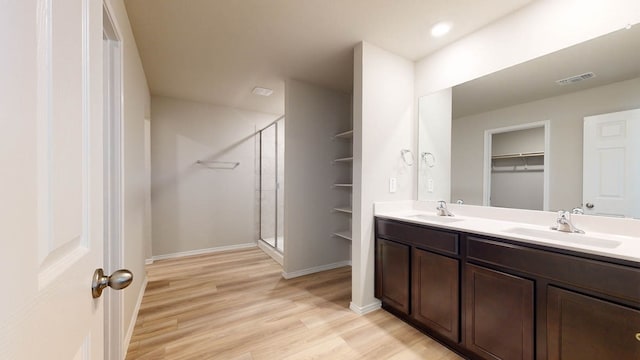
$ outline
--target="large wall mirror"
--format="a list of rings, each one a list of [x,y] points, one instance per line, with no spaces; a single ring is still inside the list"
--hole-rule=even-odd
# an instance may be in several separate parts
[[[555,211],[561,209],[582,208],[586,214],[640,218],[640,26],[633,26],[468,82],[445,91],[452,94],[451,124],[450,199],[444,199],[453,202],[461,200],[466,204]],[[430,144],[437,134],[429,134],[433,121],[427,113],[432,96],[420,98],[419,111],[419,152],[432,152]],[[418,195],[420,200],[430,199],[429,194],[433,181],[429,164],[421,160],[419,164]]]

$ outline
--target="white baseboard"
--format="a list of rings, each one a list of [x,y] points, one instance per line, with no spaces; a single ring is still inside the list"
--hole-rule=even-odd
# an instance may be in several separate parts
[[[241,249],[252,248],[258,245],[254,242],[250,243],[242,244],[235,245],[225,246],[203,249],[194,250],[176,253],[168,254],[153,256],[151,260],[153,261],[177,258],[188,256],[207,254],[211,253]]]
[[[287,272],[283,271],[282,274],[283,278],[290,279],[310,274],[319,272],[333,269],[351,265],[351,260],[342,261],[334,263],[301,270],[291,272]]]
[[[370,304],[361,307],[351,302],[349,308],[354,312],[359,315],[363,315],[381,308],[381,303],[380,301],[376,299],[376,301]]]
[[[125,358],[129,347],[136,323],[138,315],[144,295],[148,282],[148,278],[145,276],[144,280],[139,293],[134,310],[132,314],[132,318],[130,320],[129,327],[125,336],[123,344],[123,351]]]
[[[148,258],[150,259],[145,259],[145,265],[149,265],[153,264],[154,260],[153,258]]]
[[[264,241],[258,241],[258,247],[282,266],[283,266],[283,255],[277,251],[272,247],[264,243]]]

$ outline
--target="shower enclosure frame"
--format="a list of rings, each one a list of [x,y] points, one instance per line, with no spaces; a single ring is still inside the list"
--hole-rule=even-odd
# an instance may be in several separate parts
[[[283,253],[284,245],[284,236],[279,237],[279,230],[282,231],[284,229],[279,229],[279,222],[280,218],[278,208],[280,204],[279,199],[281,188],[279,178],[279,166],[281,166],[278,151],[280,122],[284,120],[284,115],[274,121],[270,124],[258,131],[259,135],[259,202],[258,237],[260,241],[269,246],[279,253]],[[274,213],[274,239],[272,245],[263,234],[263,220],[264,216],[263,211],[263,204],[264,198],[263,193],[264,159],[263,155],[264,138],[263,133],[272,127],[274,131],[274,205],[273,209]],[[277,243],[281,240],[281,244]]]

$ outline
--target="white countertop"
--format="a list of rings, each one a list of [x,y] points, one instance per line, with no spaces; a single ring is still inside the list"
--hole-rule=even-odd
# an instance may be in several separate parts
[[[579,228],[585,231],[585,234],[574,234],[551,230],[549,226],[554,224],[557,214],[549,212],[490,208],[467,205],[457,205],[447,204],[454,217],[437,217],[435,209],[435,202],[425,202],[375,203],[374,215],[378,217],[466,232],[508,239],[526,243],[541,245],[631,261],[640,262],[640,221],[631,219],[605,219],[593,216],[573,216],[573,223]],[[607,230],[610,228],[618,229],[617,233]]]

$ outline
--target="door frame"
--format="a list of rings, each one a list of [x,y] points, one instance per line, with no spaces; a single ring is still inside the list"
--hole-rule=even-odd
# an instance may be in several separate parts
[[[545,156],[543,168],[544,173],[543,196],[543,211],[549,211],[549,196],[550,160],[549,156],[550,152],[550,120],[545,120],[536,122],[515,125],[499,128],[485,130],[484,135],[484,150],[483,173],[483,206],[491,206],[490,202],[491,190],[492,156],[492,136],[496,134],[542,127],[544,128],[544,154]]]
[[[123,204],[124,200],[123,137],[123,75],[122,66],[124,62],[123,55],[122,36],[112,10],[107,1],[103,1],[103,55],[104,122],[104,186],[105,191],[104,260],[105,268],[107,275],[123,267],[124,252],[123,239]],[[125,354],[124,327],[124,294],[120,291],[106,291],[105,296],[104,313],[105,359],[123,359]]]

